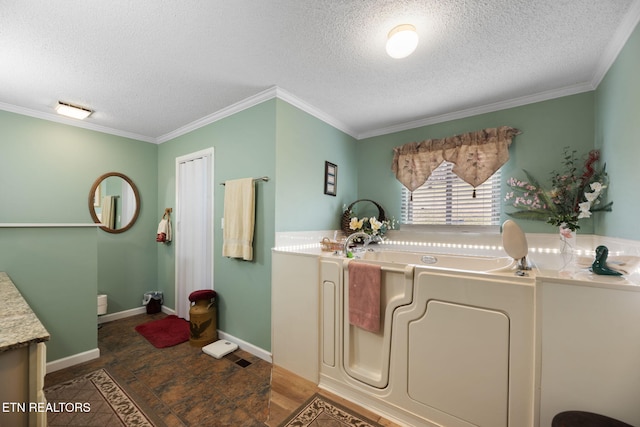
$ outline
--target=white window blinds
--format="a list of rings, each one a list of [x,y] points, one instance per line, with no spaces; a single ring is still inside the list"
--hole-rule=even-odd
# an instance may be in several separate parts
[[[476,197],[473,197],[473,187],[465,182],[452,172],[453,164],[445,161],[436,168],[425,183],[411,194],[404,186],[402,190],[402,202],[401,211],[402,223],[416,225],[472,225],[476,226],[499,225],[501,208],[500,191],[501,174],[499,169],[488,179],[475,189]]]

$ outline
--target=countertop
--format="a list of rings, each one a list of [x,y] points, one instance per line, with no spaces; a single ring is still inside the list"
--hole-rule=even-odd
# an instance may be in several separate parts
[[[566,255],[554,253],[529,253],[528,258],[533,267],[531,275],[545,282],[559,283],[569,285],[582,286],[640,292],[640,257],[636,257],[636,262],[632,269],[622,276],[605,276],[592,274],[578,255]],[[309,244],[272,248],[275,253],[287,253],[305,256],[320,257],[343,257],[332,252],[323,252],[318,244]],[[499,253],[481,254],[483,256],[505,256],[501,249]],[[439,253],[431,248],[427,248],[424,253]],[[403,251],[417,252],[414,248]],[[446,253],[448,248],[444,248],[440,253]]]
[[[9,277],[5,272],[0,272],[0,352],[2,352],[26,346],[32,343],[43,342],[49,340],[50,335],[27,303]]]

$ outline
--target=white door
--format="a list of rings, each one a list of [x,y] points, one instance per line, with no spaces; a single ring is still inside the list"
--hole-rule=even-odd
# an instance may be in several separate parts
[[[188,320],[190,305],[188,298],[192,291],[203,289],[213,289],[213,161],[213,148],[180,157],[176,159],[176,198],[177,206],[175,218],[176,272],[175,284],[176,292],[176,315]]]

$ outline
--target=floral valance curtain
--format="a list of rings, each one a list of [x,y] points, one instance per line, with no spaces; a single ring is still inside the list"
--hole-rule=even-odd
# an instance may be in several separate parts
[[[424,184],[434,170],[445,160],[454,164],[452,171],[463,180],[475,188],[492,176],[509,158],[508,149],[512,141],[513,137],[521,133],[518,129],[503,126],[496,128],[489,128],[441,139],[431,139],[420,142],[413,142],[394,148],[394,155],[392,169],[399,181],[412,192]]]

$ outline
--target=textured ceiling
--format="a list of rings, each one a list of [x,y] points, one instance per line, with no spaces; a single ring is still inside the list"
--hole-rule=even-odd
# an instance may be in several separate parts
[[[44,1],[0,0],[0,109],[54,119],[53,108],[58,100],[83,105],[96,111],[83,125],[156,143],[184,127],[275,86],[333,120],[333,124],[357,138],[458,115],[594,89],[640,19],[640,0],[266,0],[208,1],[180,0]],[[414,55],[396,61],[385,54],[386,35],[393,26],[410,22],[419,30],[420,42]]]

